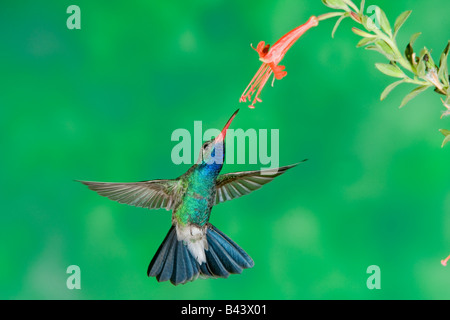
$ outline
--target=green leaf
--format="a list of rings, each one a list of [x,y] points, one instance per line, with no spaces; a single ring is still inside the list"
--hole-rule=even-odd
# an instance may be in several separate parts
[[[371,50],[376,51],[382,54],[388,59],[391,61],[394,61],[395,59],[392,55],[386,54],[379,46],[375,45],[368,45],[368,46],[364,48],[367,50]]]
[[[413,46],[418,37],[423,33],[420,32],[416,32],[418,33],[413,34],[410,39],[410,45]]]
[[[447,45],[443,52],[442,53],[440,58],[440,62],[439,67],[441,67],[445,65],[447,68],[447,61],[449,53],[450,47],[450,40],[449,40]]]
[[[373,31],[378,29],[376,25],[373,21],[372,19],[365,15],[363,15],[361,19],[361,21],[364,27],[369,31]]]
[[[391,47],[383,40],[378,40],[376,41],[375,42],[375,46],[378,47],[379,50],[378,51],[384,55],[385,55],[385,57],[391,61],[394,61],[398,59],[395,56],[395,54]]]
[[[344,1],[340,0],[322,0],[323,4],[330,8],[337,9],[341,9],[346,11],[350,11],[350,8],[346,5]]]
[[[394,33],[393,38],[395,39],[399,30],[409,17],[412,12],[413,11],[404,11],[396,20],[394,26]]]
[[[419,94],[423,92],[431,86],[432,85],[422,85],[424,86],[420,86],[411,91],[403,100],[399,108],[401,108],[405,106],[405,105]]]
[[[448,57],[450,49],[450,40],[449,40],[447,45],[443,52],[441,58],[443,55],[445,60]]]
[[[427,48],[423,48],[420,52],[419,57],[422,58],[427,54],[428,54],[428,52]]]
[[[354,33],[362,37],[367,38],[372,38],[376,36],[372,34],[371,34],[357,28],[353,27],[352,30]]]
[[[417,66],[416,68],[417,72],[417,76],[421,78],[425,77],[427,70],[427,62],[424,60],[429,59],[429,57],[428,50],[425,48],[421,50],[419,56],[419,61],[417,62]]]
[[[405,75],[401,69],[398,66],[390,64],[376,63],[375,66],[376,66],[378,70],[387,75],[392,77],[403,78],[405,77]]]
[[[375,37],[371,38],[367,37],[368,38],[362,38],[358,43],[356,47],[358,47],[358,48],[374,42],[377,38]]]
[[[360,6],[360,12],[361,14],[364,13],[365,4],[365,0],[362,0]]]
[[[426,65],[423,59],[423,55],[419,60],[417,67],[417,75],[422,78],[425,77],[426,73]]]
[[[442,54],[441,53],[439,68],[438,77],[447,88],[449,86],[448,67],[448,56],[450,48],[450,41],[448,41],[448,43]]]
[[[450,141],[450,130],[442,129],[438,130],[445,136],[445,138],[442,144],[442,148],[443,147]]]
[[[445,87],[449,86],[448,71],[448,65],[447,60],[444,60],[439,68],[438,76],[439,80],[443,83]]]
[[[358,12],[359,9],[358,8],[351,0],[343,0],[345,4],[346,3],[349,7],[354,8],[352,9],[356,12]]]
[[[392,90],[402,83],[406,82],[402,79],[402,80],[397,81],[391,84],[385,88],[381,95],[381,96],[380,100],[383,101],[389,94]]]
[[[377,6],[375,12],[376,12],[376,16],[378,20],[383,31],[391,37],[392,37],[392,30],[389,22],[385,13],[382,9]]]
[[[332,31],[332,38],[334,38],[335,32],[336,32],[338,27],[342,21],[344,19],[349,15],[344,15],[340,17],[337,21]]]

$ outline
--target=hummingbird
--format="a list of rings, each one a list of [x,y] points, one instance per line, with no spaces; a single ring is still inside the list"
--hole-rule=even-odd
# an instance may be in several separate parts
[[[225,158],[225,139],[228,128],[238,112],[239,108],[230,118],[219,135],[203,144],[197,161],[187,172],[175,179],[165,179],[126,183],[94,182],[77,180],[100,195],[124,204],[151,209],[157,209],[164,208],[168,211],[172,210],[172,224],[167,234],[150,263],[147,271],[148,277],[156,277],[158,282],[169,281],[175,285],[183,284],[200,278],[226,278],[231,274],[240,274],[243,270],[254,266],[254,261],[247,253],[225,234],[209,222],[211,211],[214,205],[251,193],[298,164],[289,165],[275,169],[270,169],[220,174]]]

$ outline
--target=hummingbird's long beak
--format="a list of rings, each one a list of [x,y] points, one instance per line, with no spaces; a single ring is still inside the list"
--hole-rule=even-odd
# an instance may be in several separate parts
[[[226,124],[220,134],[216,137],[214,142],[216,143],[221,142],[225,141],[224,140],[228,129],[239,110],[239,109],[235,111]]]

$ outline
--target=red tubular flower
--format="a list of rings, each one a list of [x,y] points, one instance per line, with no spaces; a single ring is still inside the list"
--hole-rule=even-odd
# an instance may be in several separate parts
[[[449,259],[450,259],[450,255],[445,259],[441,260],[441,264],[444,266],[446,266]]]
[[[262,89],[273,72],[274,76],[272,86],[275,79],[280,80],[286,76],[285,66],[278,65],[292,45],[309,29],[318,25],[318,17],[312,16],[306,23],[290,31],[281,38],[270,48],[269,44],[266,45],[264,41],[261,41],[255,49],[252,45],[252,48],[259,53],[259,60],[263,62],[261,66],[243,93],[239,101],[242,102],[251,101],[254,94],[253,101],[249,107],[254,109],[254,103],[263,101],[259,97]]]

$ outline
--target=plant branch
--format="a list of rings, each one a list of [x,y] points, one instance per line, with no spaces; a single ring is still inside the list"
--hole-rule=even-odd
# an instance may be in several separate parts
[[[447,61],[450,49],[450,40],[441,55],[438,66],[434,61],[429,50],[425,47],[417,54],[412,48],[420,33],[412,35],[403,55],[398,47],[396,38],[400,29],[410,15],[412,11],[404,11],[395,21],[393,28],[382,8],[376,7],[375,14],[370,17],[364,14],[365,1],[362,0],[359,8],[350,0],[322,0],[323,4],[338,11],[324,14],[319,16],[319,20],[325,20],[330,18],[339,17],[332,31],[333,37],[342,20],[349,17],[357,23],[363,26],[366,31],[353,27],[351,31],[362,37],[357,46],[376,51],[382,54],[389,60],[389,64],[376,63],[377,70],[388,76],[401,79],[389,85],[380,96],[383,101],[391,91],[400,84],[405,83],[417,85],[403,100],[400,107],[404,106],[412,99],[429,88],[434,87],[434,91],[446,97],[441,101],[446,109],[442,114],[441,118],[450,115],[450,81]],[[446,137],[443,145],[450,141],[450,130],[440,129]]]

